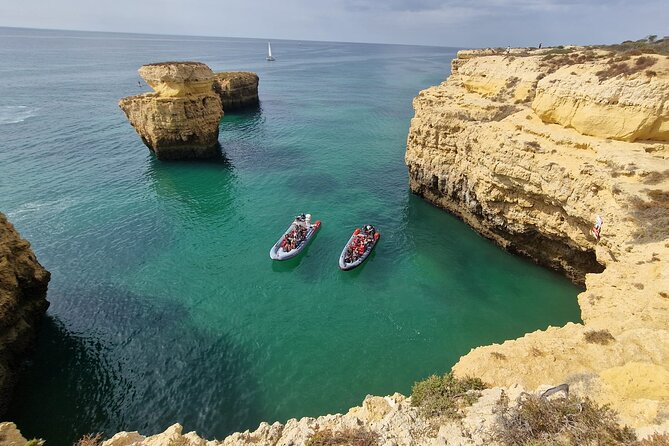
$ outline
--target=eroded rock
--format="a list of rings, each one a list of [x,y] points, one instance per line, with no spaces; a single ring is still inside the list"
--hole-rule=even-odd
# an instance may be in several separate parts
[[[458,216],[482,234],[513,252],[527,255],[539,263],[562,272],[586,288],[578,297],[583,323],[552,327],[497,345],[479,347],[462,357],[453,369],[457,375],[474,375],[493,385],[508,386],[518,383],[532,389],[544,382],[570,382],[573,388],[615,408],[624,422],[636,427],[668,425],[669,399],[663,390],[669,373],[669,151],[665,133],[669,74],[669,58],[657,54],[652,73],[636,69],[638,56],[625,61],[628,71],[617,76],[608,72],[613,56],[601,50],[575,48],[564,51],[512,51],[508,54],[468,51],[453,62],[453,73],[446,82],[421,92],[414,100],[415,116],[411,123],[405,159],[409,170],[411,190]],[[605,221],[601,240],[597,241],[590,233],[596,214]],[[592,342],[587,334],[602,329],[606,342]]]
[[[252,72],[220,72],[215,74],[214,84],[213,86],[214,90],[220,97],[224,111],[238,110],[243,108],[256,106],[259,102],[258,91],[259,78],[257,74]]]
[[[5,411],[10,398],[17,368],[20,361],[34,342],[38,323],[46,311],[49,305],[46,299],[47,288],[50,277],[50,273],[40,265],[30,247],[30,243],[22,239],[11,223],[0,212],[0,414]]]
[[[154,90],[154,92],[124,98],[118,103],[145,144],[161,159],[211,158],[220,155],[220,146],[218,142],[219,124],[223,114],[220,98],[213,90],[214,75],[210,68],[204,64],[196,62],[166,62],[141,66],[139,73]]]

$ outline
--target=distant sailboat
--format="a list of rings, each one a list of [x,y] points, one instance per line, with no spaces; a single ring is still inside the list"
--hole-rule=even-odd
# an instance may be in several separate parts
[[[275,59],[272,55],[271,46],[269,41],[268,44],[268,56],[266,58],[267,61],[275,61]]]

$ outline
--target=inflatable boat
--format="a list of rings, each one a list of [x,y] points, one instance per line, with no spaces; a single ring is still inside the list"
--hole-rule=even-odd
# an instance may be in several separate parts
[[[368,257],[378,241],[380,234],[372,225],[366,225],[355,230],[345,246],[339,258],[339,268],[345,271],[353,269],[362,264]]]
[[[276,260],[287,260],[296,256],[305,248],[319,229],[321,222],[317,221],[311,224],[311,214],[303,214],[296,217],[293,222],[271,249],[269,254],[271,259]]]

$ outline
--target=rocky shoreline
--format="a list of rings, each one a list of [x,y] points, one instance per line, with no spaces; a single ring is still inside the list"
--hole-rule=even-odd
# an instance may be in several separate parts
[[[31,347],[36,337],[38,324],[49,306],[46,296],[50,273],[40,265],[26,240],[22,239],[13,226],[1,212],[0,214],[0,413],[4,413],[10,400],[19,364]]]
[[[519,384],[532,389],[543,383],[570,383],[573,389],[612,406],[629,426],[669,426],[669,220],[669,111],[663,106],[669,98],[669,57],[661,55],[618,54],[602,49],[576,47],[550,50],[461,51],[453,62],[451,77],[441,85],[422,91],[414,101],[415,114],[409,134],[406,154],[411,190],[462,218],[476,230],[505,248],[562,272],[586,288],[578,297],[583,322],[531,333],[519,339],[471,350],[453,368],[457,375],[474,375],[497,387]],[[597,214],[605,221],[599,242],[589,233]]]

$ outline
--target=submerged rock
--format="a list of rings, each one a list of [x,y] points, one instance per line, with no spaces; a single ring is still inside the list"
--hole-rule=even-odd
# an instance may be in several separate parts
[[[21,237],[4,215],[0,212],[0,413],[4,412],[9,401],[18,365],[34,341],[38,323],[46,311],[49,305],[46,299],[47,287],[51,274],[39,264],[28,242]]]
[[[259,78],[257,74],[252,72],[221,72],[215,74],[214,85],[213,84],[214,91],[220,96],[224,112],[258,105],[259,101],[258,94],[258,90]]]
[[[154,92],[124,98],[120,100],[119,105],[143,141],[156,155],[158,159],[212,158],[220,155],[220,146],[218,142],[219,124],[223,114],[220,97],[213,91],[214,74],[207,65],[197,62],[165,62],[145,65],[139,69],[139,73],[153,89]]]

